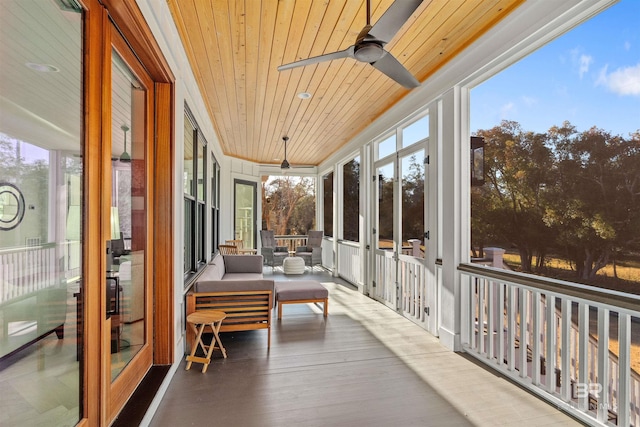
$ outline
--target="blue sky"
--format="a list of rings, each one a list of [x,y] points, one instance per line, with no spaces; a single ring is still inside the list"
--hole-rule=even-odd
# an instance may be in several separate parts
[[[623,0],[560,37],[473,89],[471,93],[471,131],[492,128],[505,119],[519,122],[525,131],[544,132],[554,125],[560,125],[567,119],[581,132],[595,126],[612,133],[625,136],[640,129],[640,0]]]

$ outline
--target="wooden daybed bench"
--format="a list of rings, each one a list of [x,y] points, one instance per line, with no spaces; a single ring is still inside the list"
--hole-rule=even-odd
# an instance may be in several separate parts
[[[227,315],[222,324],[219,332],[228,332],[267,329],[269,347],[271,339],[271,315],[274,304],[274,280],[264,279],[262,274],[263,262],[263,255],[222,255],[218,254],[205,269],[186,296],[186,314],[189,315],[197,310],[212,309],[224,311]],[[190,349],[195,339],[193,331],[187,327],[187,343]]]

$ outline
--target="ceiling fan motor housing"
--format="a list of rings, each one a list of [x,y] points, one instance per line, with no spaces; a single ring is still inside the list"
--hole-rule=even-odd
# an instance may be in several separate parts
[[[359,61],[369,63],[373,63],[377,61],[383,57],[385,53],[383,47],[379,43],[373,42],[365,42],[355,46],[354,55],[355,59]]]

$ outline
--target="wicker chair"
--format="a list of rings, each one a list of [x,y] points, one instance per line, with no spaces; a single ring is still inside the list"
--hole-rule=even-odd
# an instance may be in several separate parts
[[[234,245],[230,245],[222,244],[220,245],[219,246],[219,250],[221,254],[226,255],[235,255],[239,254],[238,249],[238,247]]]
[[[309,231],[308,236],[307,245],[303,246],[297,247],[295,256],[302,257],[305,261],[305,265],[313,267],[315,265],[322,265],[322,249],[323,231]]]
[[[261,253],[263,256],[264,264],[273,267],[283,265],[283,261],[288,255],[288,248],[285,246],[277,246],[274,231],[272,230],[260,230],[261,240],[262,245],[261,248]]]

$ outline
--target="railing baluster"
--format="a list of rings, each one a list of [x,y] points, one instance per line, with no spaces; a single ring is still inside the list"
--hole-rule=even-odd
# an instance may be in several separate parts
[[[551,393],[556,393],[556,370],[557,340],[556,317],[556,298],[552,295],[546,295],[546,320],[546,345],[545,349],[546,383],[547,390]]]
[[[505,343],[504,328],[504,312],[505,290],[505,285],[502,283],[495,283],[498,287],[498,298],[497,296],[498,305],[496,308],[498,322],[497,329],[497,362],[500,366],[504,364],[504,355],[505,351],[504,347]]]
[[[478,289],[478,350],[480,354],[484,354],[485,352],[484,326],[485,318],[484,314],[485,312],[485,280],[487,280],[483,278],[479,280]]]
[[[588,387],[588,363],[589,311],[589,307],[586,303],[580,302],[578,305],[578,339],[579,343],[578,348],[579,354],[577,358],[578,364],[578,382],[584,387]],[[580,393],[578,399],[579,408],[584,411],[588,410],[589,404],[588,393]]]
[[[630,375],[631,369],[630,365],[631,357],[630,351],[620,351],[618,360],[619,378],[619,384],[617,400],[618,406],[617,410],[619,426],[626,426],[630,425],[630,403],[631,399],[630,392]],[[618,321],[619,323],[619,334],[618,336],[620,349],[630,349],[631,343],[631,316],[625,313],[620,313]]]
[[[571,346],[571,326],[572,302],[568,297],[562,298],[562,306],[561,311],[562,315],[561,326],[562,331],[561,340],[561,394],[562,400],[568,402],[571,398],[571,359],[572,355]]]
[[[541,342],[540,344],[541,328],[540,304],[541,294],[538,292],[532,292],[532,323],[533,321],[532,330],[532,339],[531,343],[532,351],[532,381],[534,385],[540,385],[541,371]]]
[[[494,355],[494,332],[495,328],[494,321],[494,316],[496,308],[494,302],[495,293],[494,290],[494,282],[489,280],[487,282],[487,300],[486,304],[487,308],[487,340],[488,348],[486,352],[487,354],[487,358],[492,359]]]
[[[525,379],[528,375],[527,348],[527,340],[528,306],[527,291],[524,289],[519,289],[519,298],[520,320],[520,377]]]
[[[508,347],[507,358],[508,369],[513,372],[516,368],[515,341],[517,326],[516,316],[517,312],[517,290],[515,286],[508,286],[508,293],[507,320],[508,321],[507,330],[508,337],[507,342]]]
[[[608,411],[610,403],[609,376],[609,369],[608,365],[609,359],[609,331],[610,325],[609,318],[610,314],[608,309],[598,308],[598,330],[597,353],[597,380],[600,386],[600,394],[598,398],[597,417],[600,422],[606,422],[608,418]]]

